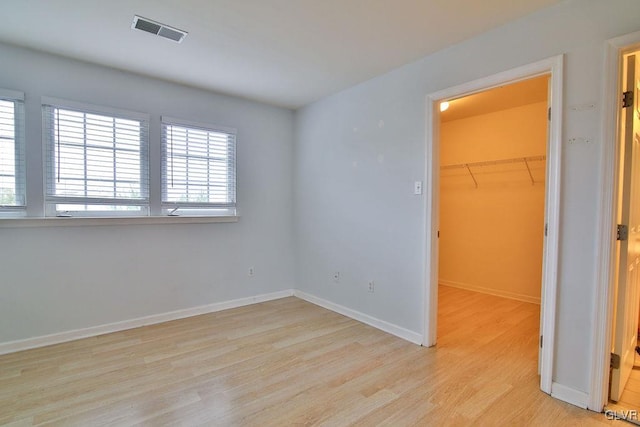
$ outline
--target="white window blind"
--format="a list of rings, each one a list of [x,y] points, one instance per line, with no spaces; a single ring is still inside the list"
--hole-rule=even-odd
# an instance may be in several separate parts
[[[23,93],[0,90],[0,216],[21,216],[25,215],[26,201],[25,164],[24,129],[24,114]]]
[[[103,216],[126,215],[149,215],[148,142],[148,118],[138,114],[76,105],[71,107],[45,104],[43,108],[44,120],[44,135],[46,146],[46,214],[50,216]]]
[[[236,129],[200,125],[180,120],[163,117],[162,122],[162,201],[163,211],[175,215],[236,215]]]

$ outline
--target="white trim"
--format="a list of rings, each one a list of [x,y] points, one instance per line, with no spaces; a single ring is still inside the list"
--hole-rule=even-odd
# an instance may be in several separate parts
[[[560,207],[562,135],[563,111],[563,56],[559,55],[548,61],[548,69],[551,73],[550,85],[551,91],[550,107],[551,111],[551,121],[549,125],[549,138],[547,150],[547,184],[545,205],[546,213],[547,232],[545,250],[543,255],[544,265],[542,281],[541,312],[541,329],[540,334],[545,337],[543,347],[540,352],[540,362],[541,390],[549,394],[552,390],[556,322],[559,243]]]
[[[594,298],[594,326],[591,351],[590,390],[588,404],[589,409],[600,412],[608,402],[609,363],[612,340],[613,310],[614,304],[614,288],[615,238],[616,211],[618,186],[617,173],[619,161],[618,136],[618,118],[620,58],[625,51],[640,48],[640,32],[636,32],[609,40],[605,48],[603,98],[603,111],[601,164],[602,174],[601,197],[599,201],[599,227],[596,245],[598,250],[595,276],[597,280]]]
[[[114,226],[112,225],[177,224],[206,223],[221,223],[238,222],[240,216],[146,216],[130,217],[122,216],[120,217],[23,217],[0,218],[0,228],[58,227],[61,226],[67,227],[78,226]]]
[[[551,394],[555,337],[555,323],[559,243],[560,174],[561,162],[563,71],[563,55],[550,58],[430,94],[426,98],[426,121],[425,180],[427,184],[425,250],[425,264],[424,345],[430,346],[436,343],[438,264],[438,244],[437,240],[438,220],[439,154],[438,150],[439,130],[439,111],[435,107],[440,100],[463,96],[506,84],[546,74],[551,74],[551,118],[547,159],[547,187],[545,205],[548,233],[545,247],[541,305],[541,333],[544,337],[545,344],[540,353],[541,375],[540,390]]]
[[[439,178],[440,148],[438,143],[440,130],[440,113],[438,101],[446,96],[436,97],[429,95],[426,102],[427,117],[425,134],[427,138],[425,154],[425,181],[426,190],[425,205],[426,219],[424,227],[425,235],[424,251],[425,257],[424,273],[425,287],[424,295],[425,301],[423,312],[424,319],[423,342],[424,346],[430,347],[436,344],[437,334],[438,280],[439,276],[438,267],[439,263],[438,259],[439,245],[438,235],[439,231]]]
[[[539,305],[541,302],[540,298],[527,295],[497,289],[487,288],[471,284],[439,279],[439,286],[446,286],[481,293],[528,303],[537,304]]]
[[[80,329],[20,340],[0,343],[0,355],[25,350],[51,345],[104,334],[121,331],[144,326],[210,313],[293,296],[293,289],[276,292],[211,304],[205,305],[122,321]]]
[[[551,388],[551,396],[555,398],[579,407],[585,409],[587,409],[588,394],[584,392],[577,390],[555,382],[553,382]]]
[[[301,299],[324,308],[335,312],[373,327],[418,345],[422,343],[422,335],[418,333],[376,318],[360,312],[326,300],[299,290],[294,290],[293,295]]]
[[[237,129],[232,127],[221,126],[210,124],[203,123],[181,119],[167,116],[161,116],[161,125],[174,125],[179,126],[196,128],[207,131],[217,132],[230,134],[237,135]]]
[[[293,296],[361,322],[416,344],[420,345],[423,336],[418,333],[331,302],[298,290],[289,289],[281,291],[195,307],[96,326],[25,339],[0,343],[0,355],[91,337],[185,318],[249,305]]]
[[[70,109],[88,113],[107,114],[118,118],[138,120],[149,122],[150,120],[150,114],[112,107],[93,104],[70,100],[45,96],[41,96],[41,104],[63,109]]]
[[[24,102],[24,92],[17,91],[6,89],[0,88],[0,99],[11,100],[15,100]]]

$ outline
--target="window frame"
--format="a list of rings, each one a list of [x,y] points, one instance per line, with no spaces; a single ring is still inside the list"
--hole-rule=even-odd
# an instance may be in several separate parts
[[[202,216],[217,217],[228,216],[233,217],[237,216],[237,128],[201,123],[162,115],[160,124],[161,138],[161,176],[160,180],[161,192],[161,210],[163,215],[176,216]],[[229,201],[225,203],[211,202],[177,202],[168,200],[168,151],[167,126],[174,126],[190,130],[226,134],[227,138],[232,137],[231,141],[227,140],[228,157],[226,165],[231,171],[232,180],[231,191],[227,190],[226,196]],[[209,162],[211,157],[206,157]]]
[[[143,113],[50,97],[42,97],[42,122],[43,163],[44,175],[43,183],[44,205],[44,218],[59,217],[88,218],[115,217],[148,217],[150,213],[150,193],[151,189],[150,174],[150,115]],[[77,112],[84,114],[94,114],[116,119],[136,121],[140,123],[140,135],[138,157],[140,164],[140,177],[139,182],[141,195],[139,199],[130,198],[88,197],[81,197],[55,195],[55,172],[54,168],[55,146],[55,138],[51,134],[55,129],[54,114],[57,109]],[[121,210],[99,209],[57,210],[59,204],[83,206],[138,206],[140,210]],[[114,147],[112,151],[116,153],[118,149]],[[84,180],[88,181],[85,174]]]
[[[237,222],[240,218],[237,207],[237,129],[229,127],[198,123],[180,119],[171,118],[65,99],[42,96],[39,103],[41,127],[39,139],[41,157],[32,149],[28,154],[26,137],[27,125],[31,120],[27,115],[24,92],[0,89],[0,98],[16,101],[21,114],[15,139],[20,157],[20,169],[15,172],[20,179],[23,205],[4,208],[0,207],[0,228],[59,227],[111,225],[170,224],[196,224]],[[48,140],[45,107],[66,109],[91,114],[103,115],[144,122],[145,131],[144,148],[145,159],[140,165],[146,169],[146,199],[144,204],[145,212],[107,211],[74,211],[72,215],[59,215],[52,207],[58,200],[47,199],[48,188],[48,170],[53,164],[48,165],[50,147]],[[233,168],[233,203],[221,207],[203,206],[179,207],[177,215],[168,215],[176,206],[170,202],[162,204],[163,183],[162,178],[162,134],[163,124],[168,118],[173,125],[192,127],[233,135],[233,162],[229,163]],[[51,130],[54,123],[50,120]]]
[[[26,217],[27,213],[26,158],[25,117],[25,105],[24,107],[25,96],[23,92],[0,88],[0,100],[14,103],[14,109],[14,178],[15,182],[14,186],[15,196],[18,202],[14,205],[0,205],[0,218],[19,218]]]

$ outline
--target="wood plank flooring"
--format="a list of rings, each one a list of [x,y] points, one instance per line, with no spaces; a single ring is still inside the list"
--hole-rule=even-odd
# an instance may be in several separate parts
[[[634,367],[631,372],[630,377],[618,402],[610,402],[605,409],[612,410],[618,413],[620,417],[625,417],[634,424],[640,425],[640,355],[635,354],[635,360]]]
[[[557,401],[539,391],[537,371],[537,335],[539,306],[446,287],[440,287],[439,336],[437,348],[423,348],[293,297],[146,327],[0,356],[0,425],[147,425],[286,426],[291,425],[426,426],[511,425],[607,425],[615,423],[598,414]]]
[[[629,380],[626,385],[624,391],[622,395],[619,403],[625,406],[630,409],[634,409],[640,411],[640,371],[638,368],[634,368],[631,373]]]

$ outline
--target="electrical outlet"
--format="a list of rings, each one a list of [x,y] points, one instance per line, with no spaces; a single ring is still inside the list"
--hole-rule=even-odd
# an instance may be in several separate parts
[[[249,267],[248,274],[249,276],[253,276],[254,274],[254,267]]]
[[[375,283],[374,281],[370,281],[368,284],[368,292],[373,293],[375,292]]]
[[[339,283],[340,279],[340,272],[335,272],[333,275],[333,280],[335,283]]]

